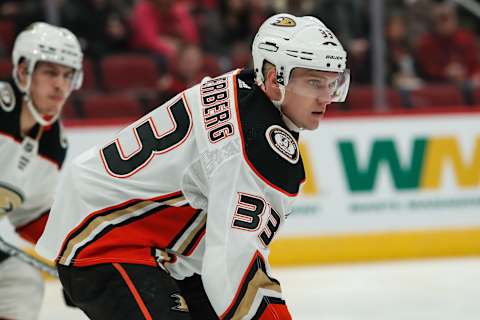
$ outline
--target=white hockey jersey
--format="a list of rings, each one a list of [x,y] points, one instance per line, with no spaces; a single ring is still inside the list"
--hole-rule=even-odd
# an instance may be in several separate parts
[[[304,178],[304,170],[297,143],[298,136],[286,128],[278,111],[264,93],[253,83],[253,72],[237,70],[188,89],[121,131],[114,140],[94,148],[76,158],[68,168],[62,181],[45,232],[36,246],[39,253],[61,264],[80,267],[113,262],[133,263],[164,267],[176,280],[197,273],[201,274],[205,289],[214,308],[221,319],[291,319],[282,296],[279,283],[269,276],[268,256],[270,243],[292,208],[292,203]]]
[[[26,137],[22,137],[20,130],[20,116],[22,100],[22,95],[11,80],[11,82],[0,82],[0,216],[6,215],[15,227],[18,233],[31,242],[35,242],[41,234],[45,225],[50,207],[53,201],[53,196],[59,175],[59,170],[63,163],[66,152],[67,144],[58,121],[48,128],[36,139],[39,129],[39,125],[35,125]]]

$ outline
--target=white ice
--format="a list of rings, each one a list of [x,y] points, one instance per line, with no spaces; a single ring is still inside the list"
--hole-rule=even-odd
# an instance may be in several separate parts
[[[285,298],[294,319],[303,320],[445,320],[480,320],[480,258],[462,258],[460,259],[444,259],[327,266],[292,268],[278,268],[273,270],[273,274],[281,283]],[[64,307],[58,283],[52,281],[47,284],[46,298],[39,320],[81,320],[88,319],[78,310]]]

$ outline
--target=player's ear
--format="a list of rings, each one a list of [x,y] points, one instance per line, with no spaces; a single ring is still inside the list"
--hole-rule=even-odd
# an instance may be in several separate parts
[[[28,71],[28,64],[26,60],[23,60],[18,64],[17,71],[18,80],[20,81],[20,84],[24,86],[25,85],[27,81]]]
[[[276,69],[275,68],[271,68],[267,71],[266,78],[266,86],[267,94],[271,100],[279,100],[281,95],[278,82],[277,79]]]

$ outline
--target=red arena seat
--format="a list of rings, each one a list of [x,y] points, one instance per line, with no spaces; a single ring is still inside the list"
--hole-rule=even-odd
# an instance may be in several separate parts
[[[138,100],[134,96],[126,94],[98,94],[94,95],[88,95],[83,98],[82,108],[85,118],[112,118],[135,117],[140,117],[143,113],[142,109]]]
[[[13,67],[10,59],[8,58],[3,58],[1,59],[0,60],[0,80],[5,80],[9,78],[11,78],[12,72],[12,67]]]
[[[95,91],[97,88],[97,83],[96,74],[94,69],[94,65],[93,61],[89,58],[88,57],[84,57],[83,62],[83,83],[81,89],[83,91]]]
[[[8,52],[12,49],[15,38],[15,25],[14,21],[7,19],[0,19],[0,45],[4,50]]]
[[[473,93],[474,95],[474,101],[475,105],[480,106],[480,87],[476,87],[478,88],[475,88]]]
[[[351,86],[347,97],[347,101],[349,110],[354,111],[374,111],[374,90],[373,86]],[[391,88],[386,88],[386,98],[387,104],[389,109],[398,109],[402,107],[402,103],[400,95],[395,89]]]
[[[135,54],[118,54],[116,55],[111,55],[103,58],[100,63],[101,74],[103,81],[103,85],[106,90],[124,90],[147,89],[154,89],[159,76],[157,70],[157,66],[154,60],[148,56]]]
[[[421,108],[438,107],[456,107],[461,106],[465,104],[462,94],[457,86],[450,84],[427,84],[419,88],[410,92],[412,106],[415,108],[417,107]]]
[[[78,110],[77,110],[75,105],[71,98],[69,98],[63,107],[62,112],[62,118],[65,119],[72,119],[79,118]]]

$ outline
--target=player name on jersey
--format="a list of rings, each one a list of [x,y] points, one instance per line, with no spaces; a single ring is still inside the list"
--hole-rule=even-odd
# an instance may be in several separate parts
[[[203,109],[204,124],[207,131],[210,142],[216,143],[233,134],[234,134],[234,126],[230,121],[231,115],[230,101],[228,91],[228,82],[227,77],[223,76],[218,78],[212,79],[202,84],[200,89],[201,101]]]

